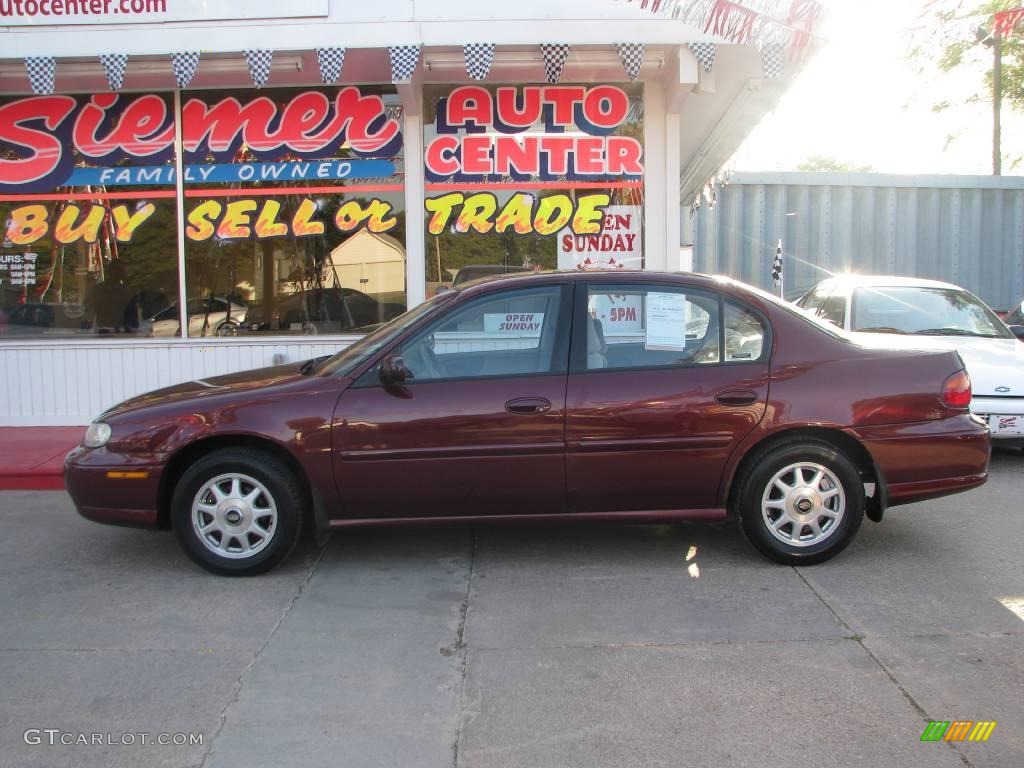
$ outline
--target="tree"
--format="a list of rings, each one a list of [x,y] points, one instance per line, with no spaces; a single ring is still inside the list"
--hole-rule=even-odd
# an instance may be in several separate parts
[[[849,163],[840,161],[831,156],[816,154],[808,157],[804,161],[797,165],[796,170],[804,172],[834,172],[857,173],[868,173],[873,171],[873,167],[866,165],[856,165]]]
[[[945,74],[964,69],[979,74],[977,87],[958,101],[965,103],[992,102],[994,69],[994,18],[996,13],[1020,7],[1024,0],[933,0],[925,4],[921,25],[909,53],[910,59],[918,64],[921,73],[937,70]],[[1001,76],[1002,106],[1024,112],[1024,24],[1020,22],[1013,34],[1000,39],[1002,71]],[[1019,144],[1015,147],[1002,147],[1002,154],[1009,156],[1014,167],[1021,161]],[[933,111],[939,113],[953,106],[954,102],[947,99],[933,104]]]

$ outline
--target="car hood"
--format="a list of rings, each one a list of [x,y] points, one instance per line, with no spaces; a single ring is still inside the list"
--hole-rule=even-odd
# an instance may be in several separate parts
[[[232,394],[280,385],[297,380],[305,380],[300,370],[306,361],[296,363],[257,369],[191,381],[149,392],[127,400],[106,411],[98,420],[127,414],[152,406],[174,404]]]
[[[921,349],[932,350],[953,350],[959,353],[971,378],[974,396],[1024,396],[1024,345],[1015,338],[1006,339],[948,336],[915,336],[892,334],[855,332],[850,334],[860,345],[871,348]]]

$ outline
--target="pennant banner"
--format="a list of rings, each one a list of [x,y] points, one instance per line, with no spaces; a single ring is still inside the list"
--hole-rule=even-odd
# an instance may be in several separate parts
[[[569,54],[570,48],[569,44],[542,44],[541,48],[543,56],[545,73],[548,82],[552,84],[558,83],[561,77],[564,66]]]
[[[176,80],[179,89],[187,88],[190,84],[197,70],[200,58],[200,53],[196,52],[180,52],[172,55],[172,67]]]
[[[1018,23],[1024,20],[1024,7],[997,12],[994,17],[994,34],[1005,38],[1012,35]]]
[[[643,44],[629,44],[619,43],[617,46],[618,53],[630,81],[634,81],[638,78],[643,63],[645,48]]]
[[[49,95],[53,93],[55,88],[55,57],[26,57],[25,62],[26,70],[28,75],[32,92],[37,95]]]
[[[410,79],[419,62],[420,54],[420,45],[405,45],[403,46],[394,46],[389,48],[392,82],[405,81]]]
[[[268,82],[271,71],[273,59],[273,51],[267,50],[245,50],[244,54],[253,83],[257,88],[261,88]]]
[[[767,42],[761,45],[762,75],[765,79],[774,79],[782,76],[784,70],[785,56],[785,48],[784,44],[776,42]]]
[[[691,43],[688,47],[706,73],[712,70],[716,54],[716,46],[712,43]]]
[[[123,86],[128,60],[128,56],[123,54],[100,55],[100,61],[105,71],[109,86],[112,91],[119,91]]]
[[[345,48],[319,48],[316,52],[322,80],[323,84],[334,84],[339,78],[343,67],[345,56]]]
[[[642,9],[670,17],[697,27],[707,34],[713,34],[729,42],[738,44],[771,42],[782,42],[790,60],[800,59],[818,39],[815,30],[822,14],[822,3],[818,0],[625,0],[630,3],[637,3]],[[788,7],[788,14],[780,15]]]
[[[465,44],[464,49],[466,71],[469,77],[475,80],[482,80],[486,78],[490,71],[494,58],[495,44]]]

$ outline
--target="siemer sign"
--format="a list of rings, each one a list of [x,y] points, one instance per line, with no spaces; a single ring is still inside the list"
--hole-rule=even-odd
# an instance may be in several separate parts
[[[21,26],[83,24],[121,24],[301,17],[327,17],[329,10],[329,0],[290,0],[286,5],[277,0],[169,0],[0,0],[0,26]]]

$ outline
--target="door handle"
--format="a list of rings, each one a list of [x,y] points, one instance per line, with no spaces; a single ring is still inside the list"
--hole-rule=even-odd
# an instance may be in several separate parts
[[[718,393],[714,399],[720,404],[728,406],[744,406],[754,404],[758,399],[757,393],[747,390],[729,390]]]
[[[544,398],[532,398],[519,398],[508,401],[505,406],[506,411],[513,414],[524,415],[541,414],[545,413],[551,409],[551,402]]]

